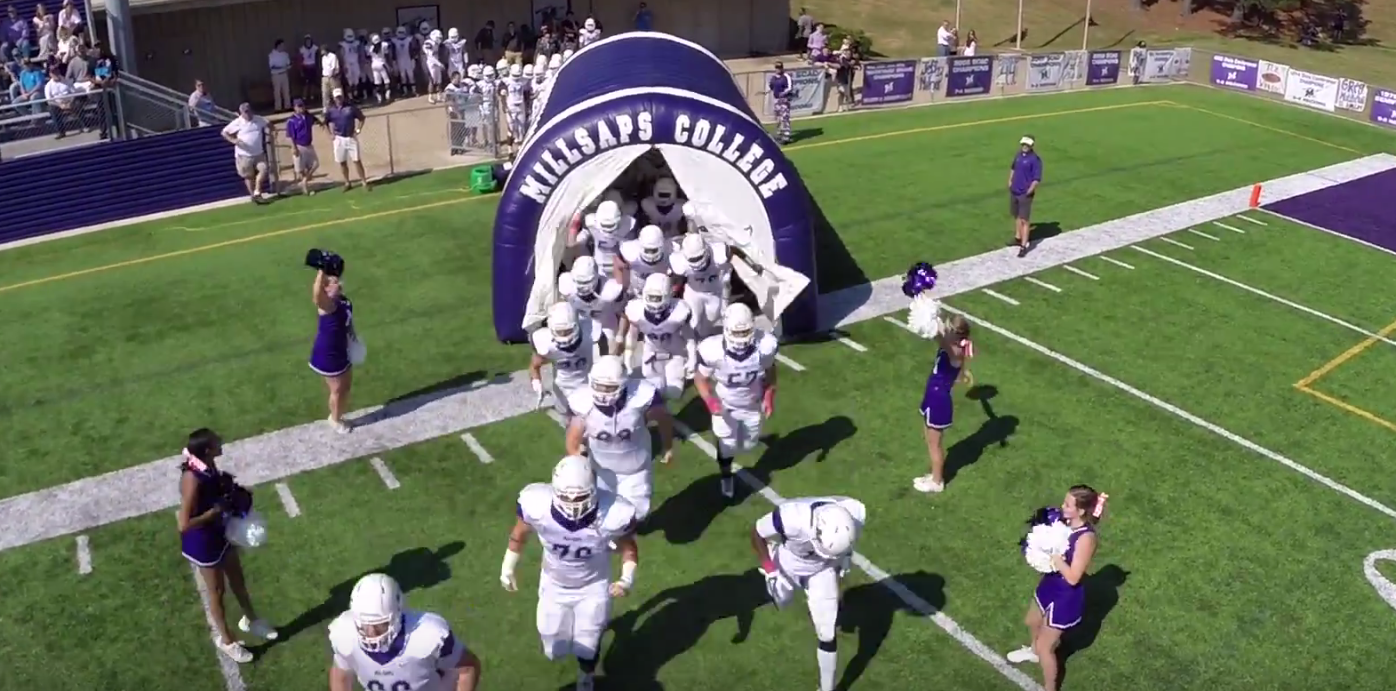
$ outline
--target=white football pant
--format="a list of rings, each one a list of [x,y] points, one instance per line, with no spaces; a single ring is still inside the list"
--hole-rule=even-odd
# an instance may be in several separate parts
[[[594,659],[598,657],[600,640],[608,624],[610,609],[609,582],[604,579],[580,588],[568,588],[556,584],[544,573],[540,579],[536,624],[545,656],[551,661],[570,655],[582,659]]]
[[[720,455],[726,458],[732,458],[740,453],[751,450],[757,445],[761,429],[762,415],[759,410],[732,409],[724,406],[721,413],[711,417],[711,428],[718,442],[718,450]]]
[[[630,502],[635,508],[635,518],[637,522],[642,521],[649,513],[653,491],[652,476],[652,468],[648,463],[645,469],[635,473],[619,474],[594,463],[597,487],[618,495]],[[650,453],[646,448],[645,453]]]
[[[701,339],[722,332],[722,313],[724,305],[724,301],[721,294],[703,292],[691,289],[685,289],[682,297],[691,309],[694,316],[694,328],[697,338]]]
[[[836,569],[830,566],[804,579],[794,578],[782,573],[782,577],[795,587],[788,589],[782,589],[779,594],[784,597],[776,603],[778,607],[784,608],[793,602],[796,590],[804,590],[810,615],[818,639],[822,641],[831,641],[835,640],[839,603],[839,584]],[[774,561],[776,547],[767,546]]]
[[[444,82],[444,64],[439,63],[427,63],[430,81],[433,86],[441,86]]]
[[[562,416],[565,422],[570,422],[573,413],[568,402],[568,397],[573,393],[587,386],[587,382],[584,380],[574,385],[565,385],[558,383],[555,374],[551,387],[551,395],[553,399],[553,409]]]
[[[527,120],[525,111],[521,110],[507,110],[507,123],[510,134],[516,143],[522,142],[527,130]]]
[[[390,75],[386,64],[374,64],[371,66],[372,80],[373,84],[380,86],[387,86],[390,82]]]
[[[641,367],[641,376],[657,390],[666,401],[675,400],[680,397],[685,387],[686,357],[666,354],[645,353],[643,365]]]

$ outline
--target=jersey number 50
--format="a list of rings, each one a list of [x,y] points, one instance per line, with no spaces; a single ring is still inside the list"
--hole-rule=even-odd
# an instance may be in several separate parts
[[[378,680],[369,680],[365,686],[366,691],[412,691],[411,684],[406,681],[396,681],[386,686]]]
[[[555,544],[550,547],[556,553],[560,559],[569,559],[583,561],[591,558],[593,552],[591,548],[585,546],[572,550],[570,546],[565,544]]]

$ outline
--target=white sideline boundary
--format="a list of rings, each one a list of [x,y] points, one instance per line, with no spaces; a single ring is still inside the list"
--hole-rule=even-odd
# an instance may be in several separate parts
[[[538,409],[526,370],[401,402],[391,407],[375,406],[353,414],[358,426],[352,434],[337,434],[319,420],[228,443],[222,465],[250,486],[277,482],[289,476],[387,452],[408,445],[461,432]],[[0,551],[79,532],[179,505],[175,470],[181,457],[171,456],[143,464],[0,500]],[[976,290],[1249,210],[1250,185],[1245,187],[1091,226],[1052,238],[1020,260],[1016,248],[1005,248],[940,265],[939,295],[944,298]],[[900,274],[821,296],[821,311],[831,329],[891,314],[905,308]],[[1263,183],[1267,204],[1396,168],[1396,155],[1379,154]]]
[[[1392,255],[1396,255],[1396,251],[1352,236],[1336,232],[1328,228],[1279,213],[1262,207],[1255,210],[1278,219],[1297,225],[1319,231],[1338,238],[1361,245],[1368,248]]]
[[[212,611],[210,593],[196,566],[189,564],[195,582],[210,633],[210,641],[223,678],[226,691],[246,691],[246,684],[241,675],[238,663],[222,653],[218,646],[220,638],[216,621]]]

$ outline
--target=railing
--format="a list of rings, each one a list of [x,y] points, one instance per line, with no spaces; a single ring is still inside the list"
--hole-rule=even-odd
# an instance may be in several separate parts
[[[73,96],[53,99],[19,99],[0,106],[0,160],[9,160],[62,149],[93,144],[113,138],[119,119],[115,112],[115,92],[99,89],[85,92],[77,92]]]

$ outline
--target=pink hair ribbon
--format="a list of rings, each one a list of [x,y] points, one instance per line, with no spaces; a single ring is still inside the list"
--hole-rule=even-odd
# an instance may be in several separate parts
[[[206,472],[208,468],[206,464],[186,449],[182,449],[182,455],[184,458],[187,465],[191,468],[199,472]]]
[[[974,351],[972,342],[968,339],[962,339],[959,344],[963,351],[963,356],[966,358],[974,358]]]
[[[1104,493],[1100,493],[1095,506],[1092,512],[1094,518],[1099,519],[1103,514],[1105,510],[1109,495]]]

